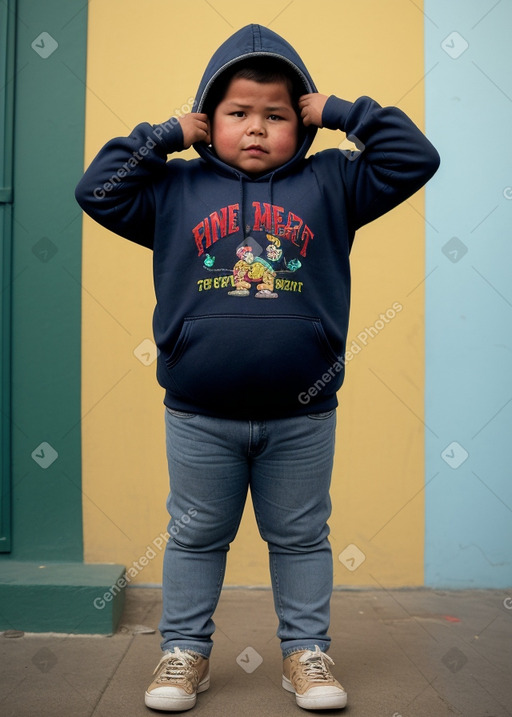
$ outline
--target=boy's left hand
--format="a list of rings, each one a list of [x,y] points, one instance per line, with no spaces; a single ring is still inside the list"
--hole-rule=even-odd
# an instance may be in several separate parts
[[[304,126],[314,125],[318,127],[322,127],[322,113],[327,100],[328,96],[318,93],[309,93],[301,96],[298,102]]]

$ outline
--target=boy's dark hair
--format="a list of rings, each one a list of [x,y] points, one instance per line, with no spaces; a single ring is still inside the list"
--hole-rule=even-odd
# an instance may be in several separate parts
[[[209,92],[205,101],[203,110],[212,120],[215,109],[223,99],[232,80],[238,78],[251,80],[260,83],[267,83],[282,82],[287,86],[295,112],[300,117],[298,102],[299,97],[307,91],[298,74],[282,60],[274,58],[262,57],[253,57],[235,63],[225,71],[213,85]]]

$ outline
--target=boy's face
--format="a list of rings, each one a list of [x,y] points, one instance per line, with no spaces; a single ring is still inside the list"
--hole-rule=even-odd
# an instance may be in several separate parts
[[[235,78],[231,82],[222,101],[218,105],[214,112],[212,126],[212,143],[218,157],[227,164],[255,176],[263,174],[284,164],[293,157],[297,149],[298,135],[298,117],[293,107],[287,86],[283,82],[261,83],[242,78]]]

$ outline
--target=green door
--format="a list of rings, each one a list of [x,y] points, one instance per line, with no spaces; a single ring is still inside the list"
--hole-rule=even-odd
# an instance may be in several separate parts
[[[10,483],[11,479],[10,442],[10,307],[11,259],[12,168],[14,57],[15,4],[13,0],[5,0],[0,5],[0,552],[10,552]]]

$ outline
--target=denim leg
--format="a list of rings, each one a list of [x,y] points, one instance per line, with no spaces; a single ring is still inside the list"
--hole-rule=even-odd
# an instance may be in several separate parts
[[[162,596],[163,600],[163,612],[159,627],[162,637],[161,647],[164,651],[177,647],[194,650],[208,658],[213,644],[211,638],[215,628],[212,616],[217,605],[224,577],[227,551],[238,530],[248,490],[249,474],[247,455],[247,443],[242,434],[240,422],[166,410],[166,437],[170,484],[170,492],[167,505],[171,517],[168,528],[170,537],[164,555]]]
[[[279,619],[278,634],[284,658],[297,650],[312,649],[317,645],[326,652],[331,642],[328,634],[333,577],[332,553],[328,539],[329,529],[327,523],[331,510],[329,490],[333,463],[336,417],[335,410],[327,413],[265,422],[267,434],[265,446],[253,460],[251,468],[251,493],[256,517],[262,538],[268,543],[270,568],[275,607]]]

